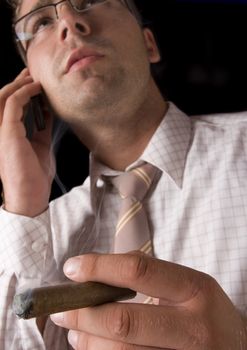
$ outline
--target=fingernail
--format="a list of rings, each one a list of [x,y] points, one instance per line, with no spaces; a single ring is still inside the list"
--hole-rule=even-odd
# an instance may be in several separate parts
[[[69,342],[72,347],[76,347],[78,343],[78,332],[70,330],[68,334],[68,340]]]
[[[81,261],[79,257],[76,257],[68,259],[64,265],[64,273],[67,275],[72,275],[76,274],[80,267],[81,263]]]
[[[50,315],[51,320],[55,323],[57,324],[61,324],[63,322],[64,318],[63,312],[59,313],[58,313]]]

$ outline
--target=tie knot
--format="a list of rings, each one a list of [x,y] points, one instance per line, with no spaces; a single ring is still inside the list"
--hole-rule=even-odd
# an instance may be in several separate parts
[[[157,169],[153,165],[145,163],[145,164],[137,168],[131,170],[113,178],[112,181],[113,184],[117,189],[119,193],[122,198],[134,198],[135,200],[142,201],[150,187],[152,183]]]

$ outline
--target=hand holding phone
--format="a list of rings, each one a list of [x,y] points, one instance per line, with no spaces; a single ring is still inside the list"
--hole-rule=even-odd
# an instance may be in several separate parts
[[[55,171],[54,160],[51,154],[51,132],[52,124],[48,110],[43,113],[44,105],[41,86],[39,82],[34,82],[26,68],[13,82],[7,85],[0,90],[0,176],[3,186],[5,202],[4,206],[7,211],[27,216],[36,216],[45,210],[48,206],[52,183]],[[25,116],[23,114],[27,109],[29,105],[28,112]],[[46,120],[46,128],[44,122],[44,117]],[[42,130],[39,133],[35,130]]]

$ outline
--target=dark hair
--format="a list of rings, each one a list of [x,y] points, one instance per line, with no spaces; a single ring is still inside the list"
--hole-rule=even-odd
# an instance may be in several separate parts
[[[6,0],[9,5],[14,9],[15,9],[19,6],[21,1],[19,0]]]
[[[17,14],[18,14],[19,8],[21,4],[22,0],[7,0],[5,1],[9,4],[13,11],[13,19],[15,19]]]

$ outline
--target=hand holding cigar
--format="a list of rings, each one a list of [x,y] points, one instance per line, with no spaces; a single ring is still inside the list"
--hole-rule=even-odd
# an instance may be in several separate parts
[[[116,287],[96,282],[86,282],[82,283],[68,282],[68,283],[45,287],[42,287],[28,290],[23,293],[15,295],[13,303],[13,312],[19,317],[25,319],[49,315],[55,313],[99,305],[104,303],[111,302],[121,301],[133,298],[135,297],[136,293],[135,291],[125,288]]]

